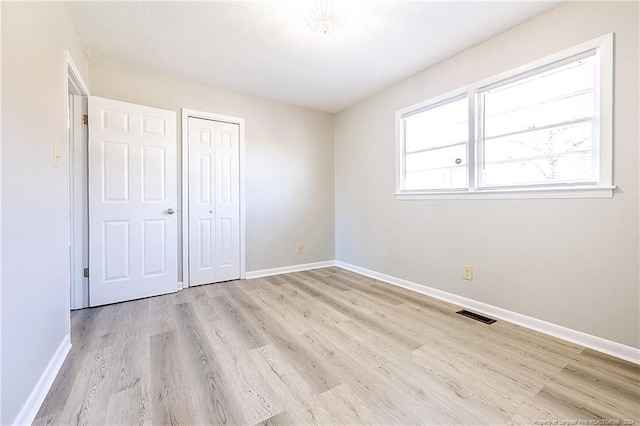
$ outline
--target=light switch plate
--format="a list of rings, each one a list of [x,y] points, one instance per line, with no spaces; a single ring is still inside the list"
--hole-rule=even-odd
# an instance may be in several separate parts
[[[56,145],[54,145],[53,148],[53,164],[54,168],[59,169],[60,167],[60,160],[61,156]]]

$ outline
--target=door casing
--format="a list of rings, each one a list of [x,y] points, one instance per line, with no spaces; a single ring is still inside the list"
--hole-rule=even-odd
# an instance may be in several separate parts
[[[68,132],[68,138],[66,150],[68,162],[67,166],[68,234],[69,265],[68,269],[70,309],[79,309],[88,307],[88,280],[82,276],[82,270],[89,265],[84,263],[88,258],[88,247],[86,243],[88,236],[86,228],[88,220],[86,205],[88,195],[83,187],[83,179],[86,179],[86,174],[81,171],[86,170],[87,158],[78,158],[77,152],[86,152],[87,134],[86,128],[82,121],[82,115],[86,113],[89,90],[69,52],[64,50],[65,66],[65,121],[73,114],[70,121],[71,132]],[[71,105],[69,97],[70,93],[80,97],[80,105]]]
[[[182,181],[182,267],[182,279],[183,288],[190,287],[189,264],[188,265],[189,255],[189,180],[189,161],[188,124],[189,118],[195,118],[237,124],[239,127],[239,156],[240,165],[239,169],[240,181],[240,279],[246,279],[246,270],[245,245],[246,241],[245,188],[245,123],[243,118],[205,112],[182,108],[182,162],[181,160],[182,171],[181,175]]]

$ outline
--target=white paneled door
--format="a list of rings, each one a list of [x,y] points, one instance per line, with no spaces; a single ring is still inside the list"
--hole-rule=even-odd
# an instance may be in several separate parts
[[[173,292],[177,291],[177,228],[176,113],[158,109],[96,97],[89,97],[89,186],[89,291],[90,305],[95,306]]]
[[[189,150],[189,262],[190,286],[232,280],[240,278],[240,228],[239,125],[196,118],[188,118]]]

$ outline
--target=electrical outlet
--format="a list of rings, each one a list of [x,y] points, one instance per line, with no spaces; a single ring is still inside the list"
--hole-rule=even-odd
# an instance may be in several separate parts
[[[473,265],[463,264],[462,267],[462,279],[469,280],[473,280]]]
[[[297,244],[296,249],[296,254],[298,255],[302,255],[304,252],[304,248],[303,244]]]

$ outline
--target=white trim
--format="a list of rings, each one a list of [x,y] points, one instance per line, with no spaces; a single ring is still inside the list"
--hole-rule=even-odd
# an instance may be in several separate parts
[[[239,156],[240,166],[239,170],[240,178],[240,279],[246,279],[246,195],[245,178],[246,174],[245,147],[245,124],[244,119],[238,119],[240,143],[240,158]]]
[[[188,166],[188,119],[189,115],[185,113],[184,107],[181,112],[182,116],[181,131],[182,156],[181,167],[181,183],[182,189],[181,194],[182,200],[182,210],[181,214],[182,222],[182,281],[183,285],[182,288],[189,287],[190,280],[189,271],[189,250],[188,246],[189,238],[189,214],[188,175],[189,171]]]
[[[2,255],[2,217],[2,180],[1,176],[2,162],[2,155],[1,153],[2,149],[0,149],[0,309],[2,306],[2,294],[3,290],[2,273],[2,261],[1,263]],[[2,344],[3,341],[2,336],[2,316],[0,313],[0,378],[3,377]],[[0,84],[0,147],[2,143],[2,104],[1,100],[2,98],[2,88]],[[0,423],[2,423],[3,416],[2,412],[3,412],[2,404],[3,398],[2,383],[0,383]],[[0,32],[2,25],[2,6],[0,3]],[[0,65],[0,82],[2,81],[2,68]]]
[[[188,174],[189,170],[188,131],[188,120],[190,117],[230,123],[239,125],[240,168],[240,279],[246,279],[246,224],[245,159],[245,120],[242,118],[182,108],[181,110],[182,118],[182,234],[182,257],[183,271],[182,282],[183,288],[190,287],[190,281],[188,259],[189,229],[188,225],[189,213],[189,203]]]
[[[616,186],[600,187],[591,186],[587,187],[581,187],[575,186],[570,188],[562,187],[532,188],[516,188],[474,191],[440,192],[422,192],[418,191],[412,192],[407,191],[395,194],[396,200],[412,200],[419,199],[423,200],[466,199],[531,199],[548,198],[564,199],[587,198],[612,198]]]
[[[262,277],[282,274],[302,271],[330,267],[336,265],[336,261],[330,260],[332,261],[327,261],[303,264],[294,265],[269,269],[260,270],[252,271],[247,271],[245,275],[246,279],[250,279]]]
[[[599,158],[600,180],[599,185],[604,186],[613,185],[613,112],[614,106],[613,102],[614,90],[614,33],[610,33],[591,42],[598,43],[599,55],[600,59],[599,68],[600,77],[599,82],[599,87],[600,91],[599,96],[600,117]]]
[[[84,81],[81,74],[72,57],[70,53],[66,50],[64,50],[67,69],[67,74],[65,77],[73,78],[72,79],[76,85],[77,90],[81,92],[82,95],[88,96],[90,93],[88,87]]]
[[[68,354],[71,348],[70,334],[66,334],[55,353],[48,364],[26,402],[22,407],[18,415],[12,424],[17,425],[31,425],[35,418],[50,389]]]
[[[632,347],[538,319],[521,314],[461,296],[374,271],[340,261],[335,261],[336,266],[356,273],[401,287],[466,308],[530,329],[555,337],[638,364],[640,364],[640,349]]]
[[[181,194],[182,200],[182,288],[188,287],[191,280],[189,276],[189,115],[183,107],[182,109],[182,136],[179,141],[182,145],[182,157],[181,174],[182,192]]]
[[[75,208],[78,195],[75,190],[75,171],[76,161],[82,161],[86,165],[86,159],[76,159],[73,154],[75,150],[75,143],[77,139],[74,134],[73,140],[67,140],[67,188],[69,240],[68,242],[69,258],[68,272],[70,309],[78,309],[88,307],[88,300],[82,300],[84,277],[74,277],[74,272],[78,270],[78,264],[82,262],[82,255],[79,260],[77,247],[82,247],[83,235],[82,226],[75,226],[78,213]],[[69,100],[70,82],[77,94],[85,97],[89,95],[89,90],[69,51],[64,50],[65,69],[64,78],[65,110],[65,129],[70,110]],[[82,111],[80,111],[73,116],[81,117]],[[70,123],[73,128],[75,123]]]
[[[71,226],[69,233],[71,297],[71,309],[81,309],[89,306],[88,295],[89,279],[84,277],[83,269],[88,266],[88,203],[87,180],[87,143],[88,131],[87,126],[82,123],[82,115],[87,113],[87,97],[82,95],[72,95],[69,101],[73,102],[70,134],[71,140],[68,144],[70,212],[69,219]]]

